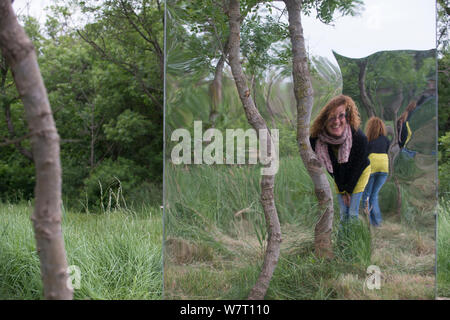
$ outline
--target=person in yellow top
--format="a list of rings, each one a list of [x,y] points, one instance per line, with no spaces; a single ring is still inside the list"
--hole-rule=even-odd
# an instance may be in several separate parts
[[[419,104],[414,101],[411,101],[406,108],[406,109],[397,120],[398,140],[398,144],[404,154],[413,159],[417,151],[408,150],[406,147],[412,136],[412,131],[409,123],[412,115],[418,108],[422,102],[424,100],[423,95],[419,101]]]
[[[377,117],[371,117],[368,121],[366,127],[366,135],[368,139],[368,155],[371,165],[371,172],[370,177],[363,194],[363,205],[368,206],[371,225],[378,227],[381,225],[382,217],[378,201],[378,194],[387,179],[389,171],[389,164],[388,151],[390,143],[389,139],[386,137],[387,133],[385,125],[381,119]]]
[[[360,116],[356,105],[351,97],[344,95],[340,95],[331,99],[321,110],[311,126],[310,133],[310,140],[311,146],[321,162],[334,180],[340,207],[340,214],[341,222],[352,221],[358,219],[358,213],[362,195],[370,175],[370,164],[367,152],[367,138],[364,133],[360,128]]]

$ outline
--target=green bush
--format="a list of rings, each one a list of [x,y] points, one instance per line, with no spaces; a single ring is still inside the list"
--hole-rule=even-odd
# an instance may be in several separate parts
[[[17,203],[21,200],[28,200],[32,198],[34,193],[35,177],[35,173],[34,164],[20,156],[20,159],[12,159],[9,161],[0,160],[0,196],[1,200]]]
[[[144,169],[136,165],[133,161],[119,157],[116,162],[110,159],[103,161],[83,182],[84,188],[80,198],[87,212],[91,208],[109,210],[115,208],[126,208],[127,196],[135,188],[142,183],[145,173]]]

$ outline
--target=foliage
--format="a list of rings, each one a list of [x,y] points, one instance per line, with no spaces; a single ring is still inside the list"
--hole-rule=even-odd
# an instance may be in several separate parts
[[[437,36],[437,44],[438,50],[447,50],[449,43],[449,37],[450,15],[450,2],[447,0],[437,0],[437,27],[438,31]]]
[[[241,42],[242,54],[246,61],[243,65],[249,75],[259,75],[268,69],[268,66],[273,67],[289,64],[289,60],[291,48],[285,43],[289,36],[287,25],[271,16],[262,17],[256,14],[248,16],[241,29]]]
[[[439,159],[438,157],[439,165],[439,191],[441,196],[448,197],[450,190],[450,132],[445,132],[447,133],[439,138]]]
[[[0,180],[2,181],[0,185],[0,200],[7,201],[16,202],[24,199],[28,199],[32,198],[34,194],[35,174],[34,164],[32,164],[21,156],[13,154],[6,159],[0,160]]]
[[[107,139],[119,143],[128,144],[133,142],[136,139],[143,136],[148,132],[151,131],[151,122],[148,121],[140,114],[127,109],[118,116],[117,120],[113,119],[108,123],[104,125],[104,129],[105,133]]]
[[[108,208],[112,206],[117,208],[126,207],[126,202],[123,198],[142,183],[145,170],[137,165],[131,160],[120,157],[114,161],[110,159],[105,160],[97,167],[93,171],[83,182],[84,186],[83,191],[79,198],[86,199],[85,208],[89,211],[90,206],[94,205],[95,207]]]
[[[159,44],[163,38],[162,12],[156,1],[105,1],[103,7],[92,1],[67,1],[52,6],[45,27],[30,17],[21,17],[22,21],[36,48],[41,72],[44,80],[61,142],[61,160],[63,172],[63,198],[71,205],[78,206],[79,199],[85,199],[86,193],[92,206],[98,193],[90,182],[105,177],[107,169],[117,170],[127,190],[123,197],[133,196],[126,182],[139,183],[151,190],[162,181],[162,154],[163,144],[162,127],[162,88]],[[0,172],[4,182],[0,195],[5,199],[32,199],[34,182],[32,161],[26,159],[17,145],[12,145],[0,148]],[[2,83],[0,102],[2,109],[10,109],[12,130],[4,111],[0,116],[0,137],[18,139],[26,135],[28,131],[24,117],[23,106],[13,83],[10,71],[2,64],[5,79]],[[76,10],[80,10],[92,19],[83,25],[71,26],[72,16]],[[22,139],[20,147],[30,150],[29,139]]]
[[[422,51],[398,50],[400,51],[384,51],[373,54],[368,57],[359,59],[351,59],[334,53],[339,64],[344,82],[343,93],[351,96],[359,107],[362,118],[364,122],[368,119],[368,113],[365,107],[360,89],[360,83],[359,76],[362,69],[366,68],[365,84],[365,88],[374,108],[374,113],[386,121],[393,121],[396,106],[400,103],[401,107],[397,113],[397,117],[402,113],[410,101],[418,97],[427,89],[427,85],[429,81],[434,81],[436,69],[434,50]],[[398,97],[402,98],[400,102],[396,101]]]
[[[337,12],[341,13],[341,16],[349,15],[354,16],[360,12],[363,7],[363,1],[357,0],[306,0],[308,1],[303,1],[303,5],[302,9],[305,14],[309,15],[315,10],[316,14],[316,18],[325,23],[330,23],[336,19],[335,14]]]
[[[439,116],[438,119],[439,136],[443,136],[446,132],[450,131],[450,83],[449,79],[450,65],[450,48],[448,48],[442,55],[438,60],[438,112]]]

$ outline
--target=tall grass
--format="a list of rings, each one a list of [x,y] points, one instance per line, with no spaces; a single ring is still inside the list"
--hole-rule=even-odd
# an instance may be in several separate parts
[[[437,295],[443,297],[450,297],[450,200],[441,200],[438,213],[438,226],[437,257]]]
[[[141,206],[139,211],[111,211],[107,214],[87,214],[63,210],[63,221],[62,225],[67,255],[68,264],[77,266],[81,272],[80,288],[74,290],[74,299],[160,299],[162,294],[162,275],[161,244],[162,238],[161,213],[159,208]],[[0,299],[43,299],[39,262],[30,217],[32,209],[30,204],[0,204],[0,283]]]
[[[383,206],[387,206],[383,212],[384,226],[378,230],[370,229],[361,212],[360,220],[349,226],[340,226],[337,201],[335,201],[335,214],[333,232],[334,260],[324,260],[314,256],[314,227],[318,219],[317,202],[312,181],[298,156],[281,158],[275,184],[275,200],[281,224],[282,240],[280,258],[267,293],[266,299],[402,299],[433,298],[434,269],[433,236],[429,234],[429,224],[417,231],[414,226],[423,219],[432,220],[427,212],[423,210],[423,217],[412,217],[412,210],[408,219],[414,223],[402,224],[402,219],[395,215],[396,197],[391,194],[396,191],[393,182],[380,197]],[[260,202],[260,172],[258,166],[205,166],[176,166],[168,164],[166,174],[167,191],[166,224],[165,299],[246,299],[260,272],[267,238],[265,222]],[[369,291],[364,285],[367,267],[373,264],[379,266],[384,276],[383,290]],[[406,207],[413,206],[407,185],[403,190]],[[330,187],[335,187],[330,178]]]
[[[236,219],[235,214],[257,224],[264,212],[259,201],[260,193],[260,166],[226,166],[222,165],[212,166],[207,165],[201,166],[186,166],[182,168],[170,164],[167,175],[167,199],[169,206],[168,221],[169,225],[178,219],[183,219],[189,225],[205,226],[211,224],[232,233],[233,223]],[[313,185],[299,157],[289,157],[280,162],[280,167],[276,177],[275,193],[277,209],[281,223],[300,223],[313,226],[317,220],[316,213],[316,200]],[[302,199],[300,207],[299,203],[298,199]],[[173,229],[174,233],[180,231]]]

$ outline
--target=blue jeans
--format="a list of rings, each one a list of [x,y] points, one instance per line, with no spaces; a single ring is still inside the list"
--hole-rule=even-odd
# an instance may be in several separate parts
[[[351,197],[350,206],[346,206],[343,200],[342,194],[338,194],[338,200],[340,207],[340,218],[341,222],[348,222],[349,220],[358,219],[358,215],[359,211],[360,202],[363,192],[358,192],[360,193],[355,193],[351,194]]]
[[[363,202],[365,206],[367,200],[368,203],[370,222],[373,226],[378,226],[381,224],[382,220],[381,212],[379,206],[378,199],[378,195],[380,190],[386,181],[389,173],[380,172],[372,173],[364,191],[363,198]]]
[[[417,152],[417,151],[410,150],[405,147],[403,148],[402,148],[401,152],[407,156],[409,158],[414,158]]]

